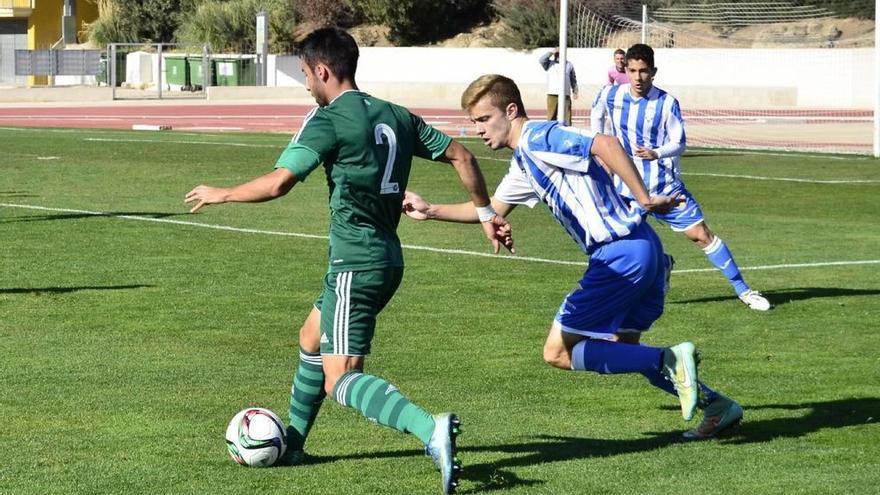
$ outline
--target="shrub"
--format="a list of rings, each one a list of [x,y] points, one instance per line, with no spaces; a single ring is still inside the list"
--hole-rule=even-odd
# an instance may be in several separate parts
[[[434,42],[448,35],[455,34],[461,25],[488,18],[491,5],[485,0],[348,0],[355,13],[373,23],[387,25],[390,31],[388,38],[397,45],[418,44]]]
[[[131,17],[124,15],[116,3],[111,0],[98,0],[100,16],[92,22],[83,26],[84,33],[91,43],[100,47],[104,47],[111,43],[133,43],[139,41],[136,24]]]
[[[304,22],[309,23],[315,26],[329,26],[333,25],[344,26],[350,26],[355,24],[363,18],[356,12],[349,2],[337,0],[302,0],[297,2],[294,7],[297,17]]]
[[[269,21],[269,39],[270,51],[277,53],[289,53],[292,49],[292,41],[291,34],[294,23],[292,6],[290,0],[232,0],[225,2],[214,0],[207,0],[199,5],[193,14],[183,19],[177,32],[178,40],[185,43],[199,44],[209,43],[213,52],[255,53],[256,36],[256,14],[263,9],[267,10]]]

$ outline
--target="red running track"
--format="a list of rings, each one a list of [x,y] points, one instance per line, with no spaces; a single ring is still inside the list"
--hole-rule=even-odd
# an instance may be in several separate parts
[[[286,133],[294,133],[299,129],[305,116],[314,107],[307,105],[241,105],[225,104],[221,105],[207,104],[189,105],[156,104],[139,106],[33,107],[0,108],[0,126],[67,128],[94,128],[131,129],[134,124],[170,126],[173,130],[215,132],[232,131],[260,131]],[[459,109],[411,109],[429,123],[448,132],[458,134],[463,127],[471,135],[473,126]]]

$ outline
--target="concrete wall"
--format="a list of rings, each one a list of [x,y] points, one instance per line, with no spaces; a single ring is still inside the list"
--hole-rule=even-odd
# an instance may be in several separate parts
[[[657,49],[655,62],[659,70],[655,83],[676,95],[684,106],[708,108],[756,108],[779,107],[872,109],[874,96],[873,49],[748,49]],[[471,80],[484,73],[498,73],[513,78],[519,84],[527,108],[542,108],[544,104],[545,75],[537,60],[545,50],[522,52],[500,48],[377,48],[362,48],[358,71],[358,83],[365,91],[408,105],[456,107],[461,92]],[[568,55],[576,69],[581,89],[581,101],[574,105],[585,107],[604,83],[606,71],[612,62],[612,49],[571,49]],[[304,80],[296,56],[270,57],[268,83],[280,86],[303,86]]]

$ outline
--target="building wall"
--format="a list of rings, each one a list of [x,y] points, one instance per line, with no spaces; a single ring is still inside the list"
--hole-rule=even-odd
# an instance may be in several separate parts
[[[28,48],[34,50],[43,50],[48,49],[60,39],[62,33],[61,28],[63,12],[64,0],[35,0],[34,8],[28,20]],[[98,8],[96,0],[76,0],[75,7],[75,15],[77,22],[77,32],[83,31],[85,23],[94,21],[98,16]],[[30,76],[29,85],[44,85],[48,82],[46,76]]]
[[[26,77],[15,76],[15,50],[20,50],[27,49],[27,23],[25,19],[13,18],[0,18],[0,86],[16,86],[26,83]]]

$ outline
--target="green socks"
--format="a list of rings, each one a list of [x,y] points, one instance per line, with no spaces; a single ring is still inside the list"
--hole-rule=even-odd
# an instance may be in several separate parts
[[[289,416],[289,425],[287,429],[288,451],[302,450],[307,436],[314,422],[326,393],[324,389],[324,375],[322,367],[321,355],[317,353],[308,353],[300,348],[300,362],[293,380],[290,397]]]
[[[429,442],[434,430],[434,421],[431,415],[409,401],[398,391],[396,387],[383,379],[356,371],[352,371],[343,375],[336,384],[333,391],[333,395],[336,401],[345,406],[357,409],[369,419],[402,432],[411,433],[418,437],[425,445]]]

